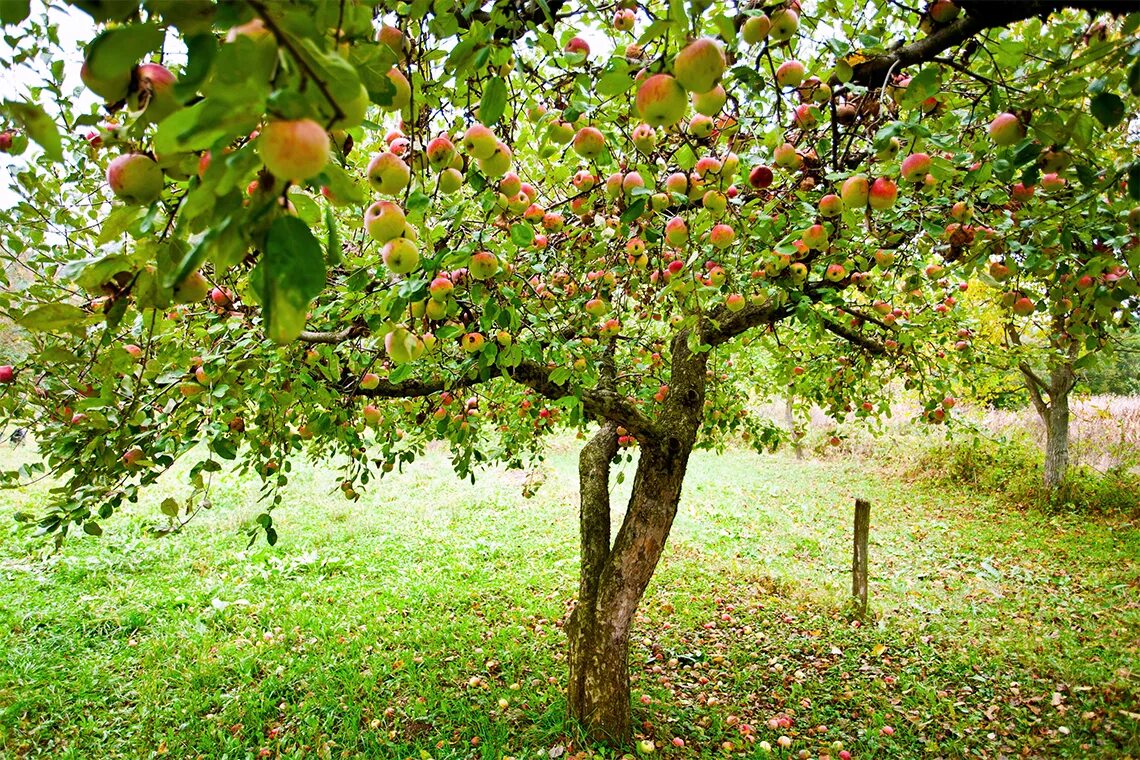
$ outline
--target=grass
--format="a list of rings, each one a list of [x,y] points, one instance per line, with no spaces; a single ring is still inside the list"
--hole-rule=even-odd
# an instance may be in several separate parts
[[[104,758],[195,757],[555,758],[602,750],[583,745],[565,718],[562,622],[577,584],[575,447],[554,451],[535,498],[522,499],[523,474],[496,470],[472,485],[455,480],[443,452],[433,452],[403,475],[388,476],[353,504],[339,497],[336,473],[304,464],[295,471],[286,505],[274,515],[281,541],[247,550],[242,530],[258,511],[256,486],[229,474],[216,479],[214,506],[179,537],[148,538],[161,498],[182,493],[174,478],[131,514],[107,521],[103,538],[81,537],[46,559],[23,533],[0,537],[0,757]],[[638,615],[632,655],[637,732],[656,741],[661,757],[761,756],[760,742],[771,742],[775,757],[825,756],[837,740],[856,757],[1119,757],[1140,755],[1140,525],[1120,517],[1095,519],[1010,511],[975,494],[893,479],[859,462],[806,462],[739,452],[696,456],[667,553]],[[846,616],[853,497],[872,500],[872,620],[860,627]],[[0,493],[0,516],[35,507],[43,492]],[[767,722],[781,715],[792,722],[773,731]],[[781,734],[793,739],[790,751],[775,746]],[[621,504],[630,478],[614,489]]]

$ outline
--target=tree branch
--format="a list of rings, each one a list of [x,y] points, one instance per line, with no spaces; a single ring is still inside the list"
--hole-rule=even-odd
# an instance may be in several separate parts
[[[826,316],[822,316],[821,321],[824,328],[835,335],[844,339],[875,355],[885,355],[888,351],[883,344],[833,321]]]

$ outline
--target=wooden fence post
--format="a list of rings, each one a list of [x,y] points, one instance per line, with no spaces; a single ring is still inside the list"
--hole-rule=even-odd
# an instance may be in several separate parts
[[[870,503],[862,499],[856,499],[855,506],[853,560],[852,571],[852,595],[858,606],[858,614],[861,619],[867,613],[868,599],[868,547],[869,535]]]

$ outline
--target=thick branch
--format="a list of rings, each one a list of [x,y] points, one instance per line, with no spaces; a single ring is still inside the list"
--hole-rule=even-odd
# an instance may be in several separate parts
[[[702,322],[700,336],[702,342],[714,346],[722,344],[754,328],[765,325],[770,325],[790,315],[792,310],[787,306],[778,307],[771,302],[762,305],[750,304],[737,312],[733,312],[723,305],[711,310]]]
[[[888,72],[893,69],[896,73],[905,67],[932,60],[943,52],[967,40],[982,31],[991,28],[1008,26],[1019,21],[1039,16],[1045,16],[1064,8],[1083,9],[1091,12],[1104,11],[1117,13],[1129,11],[1129,3],[1122,3],[1117,0],[1073,0],[1063,1],[1041,0],[1026,0],[995,2],[991,0],[960,0],[958,4],[966,11],[960,18],[942,27],[920,40],[904,45],[888,54],[869,59],[854,67],[851,83],[871,87],[883,87]]]
[[[597,421],[612,421],[624,427],[637,438],[655,435],[657,426],[646,415],[626,398],[612,390],[597,388],[576,392],[567,385],[550,381],[550,370],[532,362],[524,362],[503,372],[509,378],[534,390],[547,399],[556,400],[570,396],[578,396],[586,412]]]
[[[846,327],[826,317],[822,317],[821,321],[824,328],[835,335],[844,339],[875,355],[885,355],[888,351],[883,344]]]
[[[1023,363],[1019,364],[1019,368],[1026,380],[1026,385],[1029,391],[1032,403],[1044,423],[1048,423],[1050,410],[1049,406],[1045,401],[1041,393],[1041,388],[1049,388],[1043,382],[1032,370],[1027,363]]]
[[[325,332],[313,331],[302,331],[298,338],[299,342],[311,344],[338,344],[368,334],[368,328],[361,326],[355,325],[338,331]]]

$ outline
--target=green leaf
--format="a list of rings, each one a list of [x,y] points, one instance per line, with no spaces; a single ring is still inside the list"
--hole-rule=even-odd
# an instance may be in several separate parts
[[[606,97],[612,97],[627,91],[633,86],[634,82],[632,78],[624,71],[614,71],[603,76],[598,80],[596,88],[599,95]]]
[[[334,212],[331,205],[325,205],[324,219],[326,228],[326,259],[330,265],[334,266],[342,262],[341,248],[342,246]]]
[[[17,322],[22,326],[30,330],[47,332],[68,329],[81,323],[88,318],[88,314],[78,307],[68,304],[58,303],[41,306],[17,318]]]
[[[1128,84],[1130,92],[1135,96],[1140,96],[1140,61],[1136,61],[1129,70],[1128,79]],[[1140,13],[1136,16],[1140,19]]]
[[[29,103],[21,103],[13,101],[4,101],[4,108],[13,118],[22,124],[29,137],[36,141],[43,149],[47,157],[53,161],[60,162],[63,158],[61,141],[56,124],[39,106]]]
[[[324,288],[326,270],[321,246],[308,227],[299,219],[286,216],[275,220],[269,230],[261,260],[251,274],[250,282],[262,303],[268,338],[281,345],[296,339],[303,331],[310,303]]]
[[[177,517],[179,513],[179,503],[173,498],[168,497],[161,502],[160,509],[163,514],[173,518]]]
[[[495,77],[488,81],[484,88],[478,111],[479,119],[484,125],[493,126],[502,118],[507,102],[508,93],[505,81],[500,77]]]
[[[528,246],[533,243],[535,233],[530,225],[522,224],[515,224],[511,226],[510,235],[512,242],[521,247]]]
[[[30,13],[30,0],[0,0],[0,24],[13,25],[23,21]]]
[[[218,51],[217,39],[212,34],[206,33],[192,36],[186,39],[187,55],[187,64],[176,84],[174,89],[176,97],[183,101],[194,94],[202,82],[207,79]]]
[[[646,201],[645,197],[639,197],[632,202],[628,208],[624,211],[620,217],[621,223],[628,223],[639,217],[645,209]]]
[[[94,536],[100,536],[104,533],[101,527],[97,522],[91,521],[86,521],[83,526],[84,533]]]
[[[1136,201],[1140,201],[1140,161],[1131,164],[1128,173],[1128,191],[1131,198]]]
[[[1120,97],[1112,93],[1101,93],[1092,98],[1090,106],[1090,112],[1106,129],[1114,127],[1123,120],[1125,113],[1125,105]]]
[[[164,41],[165,32],[155,24],[143,23],[119,27],[108,30],[99,35],[91,44],[86,63],[91,76],[97,79],[114,79],[129,71],[148,53],[159,48]]]

